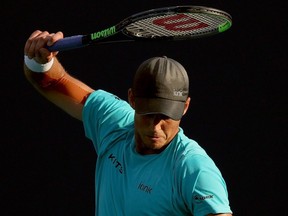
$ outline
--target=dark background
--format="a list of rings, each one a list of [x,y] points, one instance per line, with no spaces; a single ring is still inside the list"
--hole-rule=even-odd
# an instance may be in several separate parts
[[[29,35],[36,29],[45,30],[52,32],[63,31],[65,36],[90,33],[115,24],[132,14],[153,8],[178,5],[199,5],[213,7],[229,12],[233,18],[233,27],[226,32],[208,38],[187,41],[152,43],[125,43],[101,45],[59,53],[59,59],[70,73],[87,83],[92,87],[106,89],[125,99],[135,70],[142,61],[153,56],[165,55],[181,62],[190,74],[191,107],[181,123],[187,135],[203,146],[221,170],[228,186],[230,202],[235,215],[287,215],[287,89],[287,10],[284,6],[284,2],[268,1],[188,1],[149,1],[54,1],[32,0],[18,2],[10,1],[1,6],[1,96],[1,117],[0,172],[0,216],[28,215],[33,216],[92,216],[94,212],[94,172],[96,155],[90,141],[85,138],[82,123],[72,118],[40,96],[25,79],[22,70],[24,44]]]

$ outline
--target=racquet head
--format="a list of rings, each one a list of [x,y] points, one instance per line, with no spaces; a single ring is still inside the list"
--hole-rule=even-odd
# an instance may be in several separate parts
[[[173,6],[175,7],[170,7],[155,9],[136,14],[124,20],[119,24],[126,23],[121,27],[123,34],[136,40],[139,39],[165,39],[180,40],[198,38],[223,32],[229,29],[232,25],[232,18],[230,14],[220,10],[212,8],[200,6]]]

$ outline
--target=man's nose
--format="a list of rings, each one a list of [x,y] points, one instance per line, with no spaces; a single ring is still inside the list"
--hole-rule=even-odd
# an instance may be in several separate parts
[[[151,117],[151,125],[152,125],[154,129],[160,129],[161,127],[162,122],[163,118],[163,115],[159,114],[152,114]]]

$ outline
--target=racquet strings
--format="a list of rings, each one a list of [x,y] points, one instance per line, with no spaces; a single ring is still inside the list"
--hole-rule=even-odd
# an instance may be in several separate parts
[[[220,26],[227,23],[227,19],[222,17],[211,14],[199,13],[183,13],[179,14],[174,14],[162,15],[139,20],[128,25],[125,29],[125,33],[132,36],[137,37],[147,38],[168,37],[181,37],[204,34],[215,31]]]

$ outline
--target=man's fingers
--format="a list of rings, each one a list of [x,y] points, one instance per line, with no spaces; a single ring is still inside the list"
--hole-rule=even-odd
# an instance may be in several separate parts
[[[56,32],[58,33],[51,34],[49,35],[50,37],[47,43],[47,46],[51,46],[52,45],[57,41],[60,39],[62,39],[64,36],[62,32],[60,31]]]
[[[53,56],[57,55],[57,51],[52,54],[48,52],[50,51],[44,52],[46,51],[42,48],[46,48],[46,45],[51,45],[56,41],[64,37],[62,32],[52,33],[50,34],[49,32],[45,31],[35,30],[30,36],[27,41],[25,45],[24,52],[29,58],[34,58],[35,56],[39,62],[40,59],[40,62],[45,62],[48,56],[48,58],[53,55]]]

